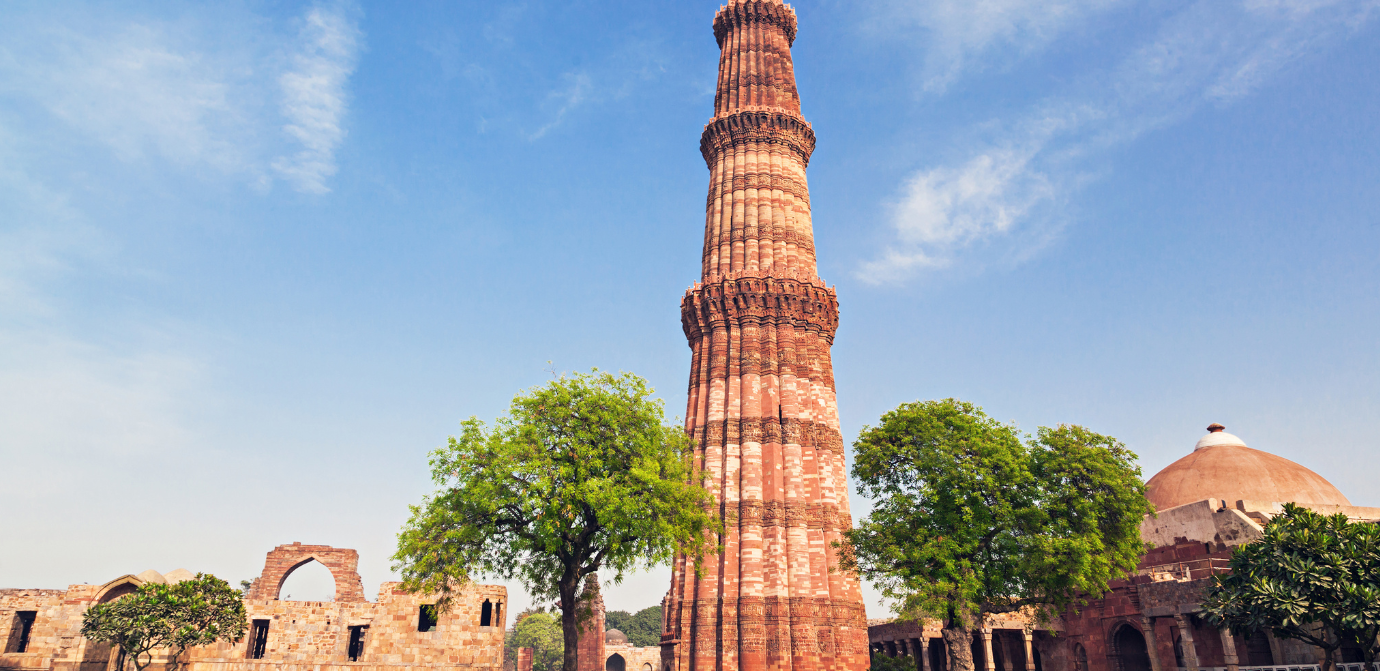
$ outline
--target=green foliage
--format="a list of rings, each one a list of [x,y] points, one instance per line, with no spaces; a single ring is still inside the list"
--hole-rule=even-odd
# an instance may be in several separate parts
[[[140,671],[152,662],[152,651],[162,648],[174,648],[169,669],[175,668],[186,648],[213,644],[219,641],[240,641],[245,634],[247,623],[241,593],[213,575],[199,573],[194,578],[171,585],[150,583],[140,586],[135,592],[108,603],[93,606],[84,614],[81,634],[92,641],[111,643],[122,650]]]
[[[457,588],[476,574],[519,580],[535,600],[561,600],[566,670],[574,671],[576,630],[584,577],[598,570],[616,584],[626,572],[666,563],[679,551],[699,560],[719,526],[712,514],[712,500],[692,467],[692,443],[681,428],[665,425],[662,402],[653,398],[645,380],[631,374],[594,373],[563,376],[514,398],[508,414],[490,428],[475,418],[463,422],[461,434],[431,454],[430,465],[438,491],[411,508],[411,518],[400,534],[395,563],[407,590],[436,594],[442,607],[449,605]]]
[[[871,671],[916,671],[919,667],[916,658],[903,656],[892,657],[873,651],[871,655]]]
[[[1241,635],[1269,629],[1278,637],[1300,640],[1328,651],[1325,670],[1331,667],[1333,652],[1344,643],[1359,643],[1368,666],[1375,662],[1380,624],[1380,526],[1369,523],[1351,523],[1344,514],[1326,516],[1293,504],[1285,504],[1283,512],[1266,523],[1262,539],[1236,548],[1231,558],[1229,574],[1215,576],[1203,602],[1204,617],[1215,626],[1228,627]]]
[[[879,427],[865,427],[854,446],[856,456],[852,473],[860,493],[875,500],[873,510],[841,543],[841,566],[871,579],[894,602],[901,618],[938,617],[950,629],[970,634],[983,615],[1031,608],[1043,619],[1078,603],[1084,594],[1104,594],[1109,582],[1132,572],[1145,548],[1139,537],[1139,523],[1154,510],[1146,500],[1134,454],[1118,441],[1077,426],[1041,427],[1033,438],[990,418],[977,406],[952,399],[904,404],[883,416]]]
[[[662,629],[662,606],[654,606],[642,610],[633,615],[627,629],[622,630],[628,635],[631,645],[639,647],[652,647],[660,645]]]
[[[626,611],[611,611],[606,613],[606,626],[610,629],[618,629],[628,636],[630,645],[637,647],[652,647],[660,645],[662,612],[661,606],[654,606],[642,610],[635,614],[631,614]]]
[[[543,612],[537,612],[524,617],[515,625],[512,640],[513,649],[526,647],[533,649],[533,671],[554,671],[561,668],[564,650],[561,625],[554,615]]]
[[[607,611],[605,614],[605,620],[606,630],[613,629],[617,629],[626,633],[626,629],[633,616],[630,612],[618,610],[620,611]]]

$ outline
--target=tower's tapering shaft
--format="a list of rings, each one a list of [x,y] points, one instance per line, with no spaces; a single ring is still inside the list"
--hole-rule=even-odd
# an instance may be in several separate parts
[[[866,620],[857,578],[837,570],[832,544],[851,523],[830,353],[838,316],[836,295],[817,276],[806,171],[816,138],[801,114],[790,50],[797,29],[795,12],[779,0],[731,0],[714,18],[714,32],[722,51],[714,113],[701,138],[701,151],[710,170],[702,276],[682,300],[682,322],[692,353],[686,428],[697,441],[697,457],[726,522],[722,553],[712,558],[699,575],[685,558],[678,559],[665,605],[663,660],[670,671],[849,671],[868,668]]]

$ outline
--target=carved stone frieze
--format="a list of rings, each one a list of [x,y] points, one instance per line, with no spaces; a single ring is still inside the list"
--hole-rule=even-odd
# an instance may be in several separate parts
[[[748,525],[761,526],[763,518],[763,513],[764,507],[762,501],[754,500],[744,500],[739,502],[739,518],[743,525]]]

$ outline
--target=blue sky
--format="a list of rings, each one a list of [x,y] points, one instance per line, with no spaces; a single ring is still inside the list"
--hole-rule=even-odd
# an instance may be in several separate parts
[[[548,379],[550,370],[623,369],[649,377],[673,415],[682,415],[689,356],[678,322],[679,297],[698,275],[707,176],[697,138],[710,113],[718,53],[709,27],[717,2],[532,3],[10,2],[0,11],[0,492],[0,586],[58,587],[151,568],[207,570],[234,581],[255,576],[273,545],[295,541],[359,548],[367,593],[387,578],[395,531],[429,486],[424,459],[466,416],[496,417],[517,391]],[[1380,79],[1380,2],[1352,0],[856,0],[800,3],[795,58],[804,112],[820,139],[809,173],[821,275],[838,287],[843,316],[833,353],[845,439],[902,401],[959,396],[1026,430],[1070,421],[1119,437],[1138,453],[1147,476],[1188,452],[1209,422],[1221,422],[1251,445],[1311,466],[1360,505],[1380,505],[1375,483],[1380,318]],[[610,591],[610,607],[633,610],[658,603],[668,583],[659,569]]]

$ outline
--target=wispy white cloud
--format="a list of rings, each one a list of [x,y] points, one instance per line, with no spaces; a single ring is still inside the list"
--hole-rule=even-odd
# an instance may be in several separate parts
[[[156,154],[179,165],[206,164],[226,172],[243,171],[250,158],[245,154],[246,110],[234,101],[245,100],[240,64],[235,62],[240,54],[224,53],[213,57],[181,42],[166,25],[136,23],[84,33],[53,25],[37,26],[25,34],[10,33],[10,48],[0,47],[0,93],[30,98],[73,129],[113,149],[125,161],[135,161]]]
[[[528,136],[529,140],[539,139],[561,124],[569,112],[587,101],[592,87],[592,80],[586,72],[574,72],[563,74],[564,86],[550,93],[547,100],[547,106],[555,108],[549,121]]]
[[[301,28],[289,37],[262,30],[263,22],[255,17],[240,17],[258,31],[240,27],[224,30],[191,17],[176,21],[110,19],[68,23],[50,12],[25,15],[0,28],[0,97],[35,103],[66,129],[106,147],[125,164],[162,159],[180,168],[201,167],[267,188],[277,176],[304,192],[325,193],[329,178],[337,172],[336,153],[345,136],[349,81],[358,59],[362,37],[350,7],[340,4],[312,6],[300,18]]]
[[[999,130],[956,165],[928,167],[913,174],[900,189],[889,215],[894,238],[876,258],[859,266],[858,278],[875,283],[901,281],[924,269],[979,263],[983,257],[1025,258],[1043,246],[1067,221],[1056,208],[1092,176],[1087,160],[1100,151],[1132,141],[1149,131],[1181,120],[1205,105],[1226,105],[1250,94],[1288,65],[1353,33],[1376,16],[1380,0],[1247,0],[1233,3],[1201,0],[1168,15],[1149,40],[1128,50],[1113,68],[1089,73],[1073,93],[1045,100],[1014,121],[994,124]]]
[[[354,21],[341,8],[314,7],[306,14],[296,50],[292,57],[292,68],[278,79],[283,98],[282,112],[289,122],[282,129],[302,147],[295,154],[280,157],[273,162],[274,169],[301,191],[319,194],[330,192],[326,181],[336,173],[335,151],[345,137],[344,122],[348,106],[348,81],[355,68],[360,46],[360,32]]]
[[[875,7],[874,20],[878,30],[893,34],[904,34],[909,42],[923,46],[924,89],[933,92],[942,91],[966,72],[984,69],[1013,54],[1019,56],[1042,48],[1064,33],[1081,25],[1090,18],[1118,6],[1126,4],[1128,0],[934,0],[923,2],[912,0],[880,0]],[[922,34],[918,40],[913,35],[918,29]]]

